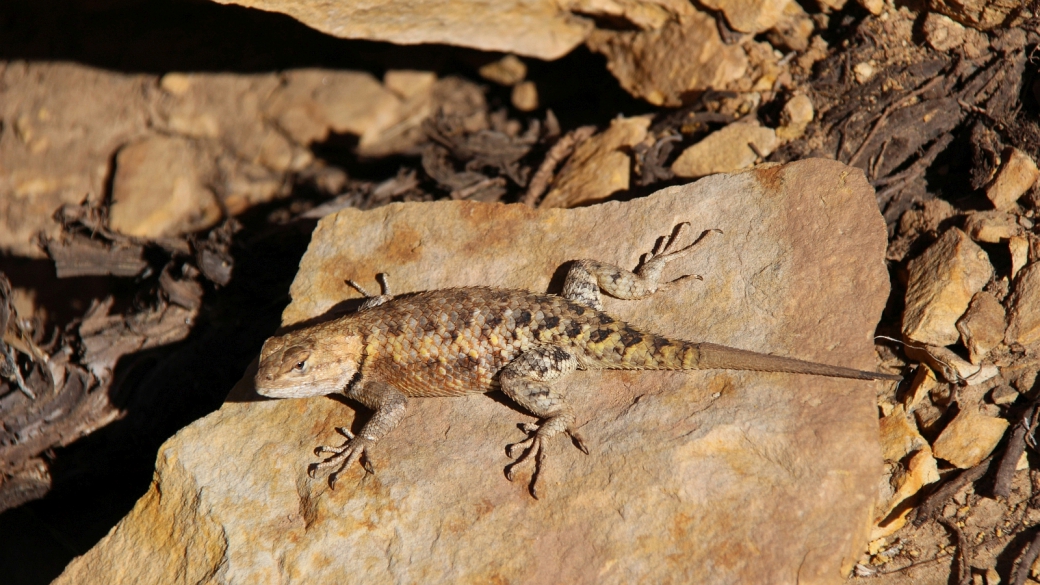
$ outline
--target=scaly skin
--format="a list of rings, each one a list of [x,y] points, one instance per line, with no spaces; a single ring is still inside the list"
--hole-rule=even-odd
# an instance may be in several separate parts
[[[462,288],[427,291],[393,297],[387,292],[368,301],[359,312],[269,339],[262,351],[256,382],[258,393],[273,397],[317,396],[341,391],[376,411],[357,437],[337,428],[348,440],[342,447],[321,447],[316,451],[333,455],[310,468],[312,472],[335,467],[329,482],[400,422],[410,397],[449,397],[500,389],[543,422],[525,427],[531,437],[510,447],[510,456],[518,458],[506,471],[511,480],[514,466],[532,457],[537,461],[530,491],[537,497],[537,479],[546,440],[562,431],[570,434],[584,451],[584,443],[571,427],[575,419],[556,381],[576,370],[603,369],[676,370],[719,368],[809,374],[868,380],[901,378],[894,376],[757,353],[711,344],[673,340],[641,331],[601,311],[600,288],[617,298],[636,299],[655,293],[664,264],[688,252],[693,246],[671,251],[686,224],[679,225],[661,250],[652,254],[635,273],[590,260],[577,261],[569,272],[562,296],[492,288]]]

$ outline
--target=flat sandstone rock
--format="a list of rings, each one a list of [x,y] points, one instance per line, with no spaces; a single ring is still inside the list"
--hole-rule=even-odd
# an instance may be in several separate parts
[[[411,400],[405,421],[373,450],[374,476],[357,467],[342,474],[335,490],[305,474],[315,445],[340,442],[332,426],[358,427],[353,408],[336,399],[264,400],[253,394],[249,372],[220,410],[188,426],[160,448],[154,485],[126,518],[92,550],[73,561],[56,583],[456,583],[839,583],[866,545],[881,462],[875,407],[876,383],[774,373],[769,372],[578,372],[564,381],[591,454],[585,456],[564,437],[550,445],[539,501],[528,496],[526,474],[513,484],[504,478],[505,445],[524,438],[516,423],[533,420],[499,395]],[[811,160],[671,187],[646,198],[566,210],[458,201],[390,205],[369,211],[346,210],[321,220],[292,289],[293,302],[283,314],[286,324],[320,315],[358,294],[343,282],[348,278],[375,289],[374,274],[385,270],[396,292],[465,285],[489,285],[558,292],[569,260],[588,257],[629,267],[677,222],[690,221],[696,229],[721,228],[699,250],[667,267],[666,279],[690,272],[704,275],[642,301],[605,300],[606,310],[640,327],[664,334],[866,369],[877,367],[871,337],[888,293],[885,227],[862,172],[832,161]]]

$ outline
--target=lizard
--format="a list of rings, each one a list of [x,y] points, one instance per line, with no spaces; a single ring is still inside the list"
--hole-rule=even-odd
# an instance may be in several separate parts
[[[587,445],[574,426],[575,417],[558,382],[578,370],[605,369],[654,370],[728,369],[815,375],[864,380],[902,380],[898,375],[865,371],[733,348],[712,343],[675,340],[643,331],[603,312],[601,291],[621,300],[642,299],[695,275],[687,275],[661,284],[664,265],[690,253],[712,229],[684,248],[677,245],[690,223],[676,225],[669,237],[660,238],[634,271],[589,259],[573,261],[566,276],[561,295],[485,287],[451,288],[393,295],[385,274],[377,275],[382,295],[371,295],[352,280],[346,281],[367,298],[357,312],[273,336],[263,344],[255,380],[257,393],[270,398],[296,398],[342,393],[375,412],[356,435],[346,428],[335,429],[347,439],[341,446],[317,446],[315,455],[328,457],[308,467],[312,479],[329,469],[328,485],[334,490],[337,476],[358,461],[372,474],[369,450],[403,420],[409,399],[419,397],[449,397],[500,390],[515,403],[540,419],[520,426],[528,438],[506,447],[512,462],[504,470],[511,482],[519,465],[533,461],[534,468],[528,488],[532,496],[539,498],[538,481],[549,439],[566,432],[578,448],[588,455]]]

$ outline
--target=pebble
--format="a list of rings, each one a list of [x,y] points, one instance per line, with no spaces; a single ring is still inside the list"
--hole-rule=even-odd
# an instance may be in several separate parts
[[[995,177],[986,190],[986,196],[993,204],[996,209],[1005,211],[1015,208],[1018,199],[1032,187],[1040,176],[1040,172],[1035,162],[1028,154],[1014,147],[1009,147],[1002,155],[1003,163]]]
[[[936,346],[950,345],[959,341],[960,335],[955,323],[964,314],[973,296],[992,278],[993,270],[987,254],[960,229],[950,228],[920,256],[908,263],[909,275],[903,320],[903,335],[910,340]]]
[[[974,405],[964,405],[963,408],[941,433],[932,446],[935,457],[942,459],[961,469],[965,469],[975,466],[991,453],[1004,435],[1009,424],[1006,419],[980,415]]]
[[[756,124],[734,123],[710,134],[699,142],[689,147],[676,159],[671,168],[675,175],[680,177],[697,178],[713,174],[738,171],[752,166],[760,156],[765,157],[772,153],[779,144],[776,133],[773,129],[760,126]]]
[[[996,298],[989,292],[982,291],[974,295],[967,311],[957,322],[957,328],[961,335],[961,341],[968,350],[970,361],[974,364],[979,364],[984,357],[995,347],[1003,341],[1006,327],[1004,308]]]

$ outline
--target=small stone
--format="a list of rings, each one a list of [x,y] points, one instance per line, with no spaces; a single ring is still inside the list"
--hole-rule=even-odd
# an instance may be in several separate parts
[[[956,326],[960,333],[962,342],[969,352],[969,359],[974,364],[979,364],[984,357],[995,347],[1003,341],[1006,327],[1005,317],[1005,310],[998,300],[989,292],[981,291],[974,295],[968,309],[958,321]]]
[[[531,81],[525,81],[514,86],[511,95],[511,101],[514,107],[523,112],[530,112],[536,110],[539,106],[539,100],[538,91],[535,82]]]
[[[980,415],[974,405],[966,405],[947,426],[933,444],[933,450],[935,457],[942,459],[961,469],[973,467],[990,454],[1003,437],[1009,424],[1005,419]]]
[[[996,569],[992,567],[988,567],[983,574],[984,578],[984,585],[1000,585],[1001,580],[998,573]]]
[[[870,80],[875,73],[875,66],[869,62],[860,62],[853,67],[853,72],[856,80],[859,84],[863,84]]]
[[[910,420],[903,406],[899,404],[889,415],[882,418],[879,422],[883,458],[888,461],[899,461],[911,453],[928,445],[917,429],[914,422]]]
[[[932,12],[928,12],[923,24],[923,30],[926,40],[935,50],[945,52],[958,47],[964,43],[965,37],[965,27],[947,16]]]
[[[165,91],[171,94],[179,97],[185,95],[190,90],[193,81],[190,75],[178,72],[171,72],[164,75],[159,82],[160,87]]]
[[[1022,0],[930,0],[930,8],[942,12],[962,23],[983,30],[988,30],[1000,27],[1007,31],[1014,30],[1015,24],[1014,12],[1026,5]]]
[[[186,139],[162,136],[153,136],[124,147],[116,157],[116,168],[112,186],[112,204],[110,210],[110,228],[125,235],[151,239],[179,235],[213,226],[220,218],[222,213],[214,194],[209,188],[213,171],[211,162],[195,148],[192,142]]]
[[[734,123],[727,126],[709,135],[683,152],[672,165],[671,169],[678,177],[696,178],[719,173],[738,171],[752,166],[760,156],[767,157],[778,145],[777,133],[772,129],[753,124]]]
[[[1040,264],[1034,262],[1023,268],[1015,279],[1014,290],[1009,296],[1008,303],[1008,326],[1005,338],[1005,343],[1018,343],[1025,346],[1030,346],[1040,341]]]
[[[930,400],[921,403],[913,412],[918,429],[930,437],[935,436],[939,429],[937,427],[945,412],[945,408],[941,409]]]
[[[1007,211],[1015,207],[1018,199],[1030,189],[1036,182],[1040,174],[1036,164],[1030,156],[1017,148],[1011,147],[1004,151],[1002,157],[1004,161],[997,174],[986,190],[986,196],[998,210]]]
[[[809,97],[803,94],[799,94],[792,97],[785,105],[781,113],[781,125],[776,131],[777,138],[786,141],[796,139],[803,135],[807,126],[814,119],[814,110],[813,105]]]
[[[1008,244],[1012,262],[1011,273],[1011,278],[1015,278],[1019,271],[1028,263],[1029,255],[1029,242],[1028,238],[1019,236],[1009,238]]]
[[[482,78],[504,86],[512,86],[522,81],[526,78],[527,68],[523,61],[514,55],[508,55],[498,60],[484,65],[477,70]]]
[[[437,77],[435,73],[427,71],[411,70],[389,70],[384,74],[383,85],[389,90],[401,98],[407,100],[429,93],[437,81]]]
[[[1023,451],[1016,465],[1016,471],[1021,471],[1029,468],[1028,456],[1027,452]]]
[[[767,39],[771,45],[786,52],[793,51],[804,53],[809,47],[815,28],[813,20],[797,2],[788,2],[780,19],[773,28],[766,32]]]
[[[876,16],[881,14],[884,8],[884,0],[858,0],[858,3],[872,14]]]
[[[966,219],[964,229],[975,241],[989,243],[997,243],[1021,235],[1023,230],[1016,217],[998,210],[973,212]]]
[[[990,394],[990,399],[993,404],[1000,405],[1009,405],[1015,402],[1020,395],[1019,393],[1009,386],[1005,385],[1001,385],[993,389]]]
[[[950,228],[920,256],[908,263],[909,278],[907,288],[902,332],[905,337],[914,341],[937,346],[951,345],[959,340],[960,336],[955,323],[964,314],[973,296],[992,278],[993,268],[988,259],[988,255],[960,229]]]

